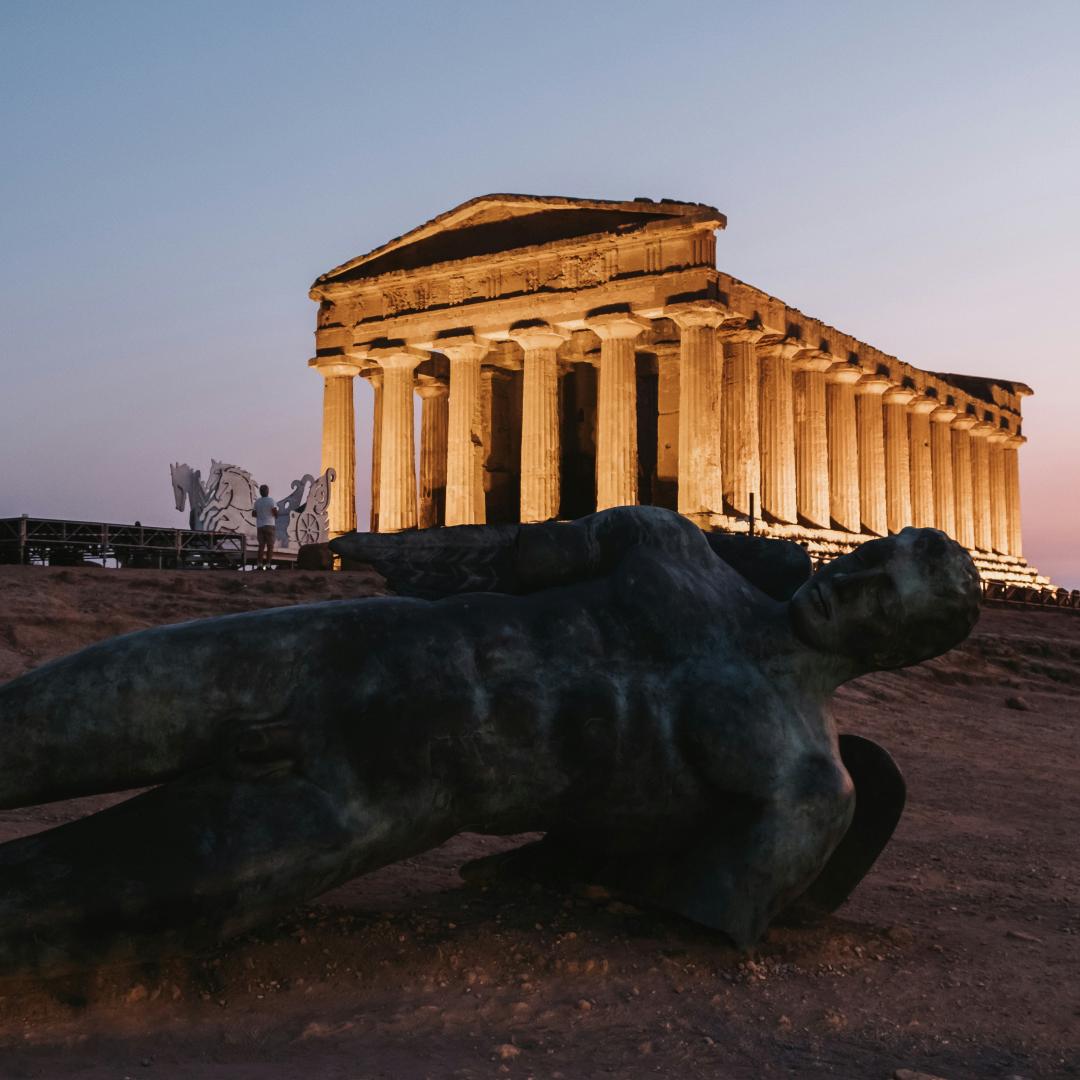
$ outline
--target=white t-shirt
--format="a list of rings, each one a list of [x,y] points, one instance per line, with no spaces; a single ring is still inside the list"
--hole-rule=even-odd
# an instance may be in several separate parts
[[[275,525],[275,517],[273,512],[276,506],[274,499],[268,495],[258,498],[255,502],[253,508],[256,518],[256,522],[257,528],[270,527]]]

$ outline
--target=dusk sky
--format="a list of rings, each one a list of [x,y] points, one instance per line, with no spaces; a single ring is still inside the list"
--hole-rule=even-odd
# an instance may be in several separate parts
[[[23,4],[0,2],[0,194],[0,513],[178,525],[167,468],[175,460],[208,470],[211,456],[244,466],[284,496],[291,478],[320,468],[321,380],[306,369],[317,308],[306,293],[316,275],[473,196],[493,192],[686,199],[716,205],[730,221],[717,243],[718,267],[883,350],[925,369],[1024,380],[1037,392],[1023,404],[1027,446],[1021,451],[1025,556],[1058,583],[1080,588],[1080,337],[1072,326],[1080,292],[1080,3],[911,2],[491,3],[52,2]],[[357,388],[359,517],[366,522],[371,394]]]

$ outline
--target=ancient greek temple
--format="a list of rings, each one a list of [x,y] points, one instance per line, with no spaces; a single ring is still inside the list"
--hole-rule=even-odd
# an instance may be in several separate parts
[[[703,526],[796,539],[821,559],[909,525],[939,527],[971,550],[985,578],[1032,585],[1045,582],[1023,559],[1020,508],[1021,401],[1032,390],[1018,381],[925,371],[821,322],[716,268],[716,235],[727,219],[711,206],[665,200],[614,201],[517,195],[478,197],[319,277],[309,295],[319,302],[314,369],[324,378],[323,465],[339,477],[330,511],[332,536],[356,528],[354,377],[369,379],[374,390],[371,530],[376,531],[576,517],[609,506],[643,503],[675,508]],[[418,472],[414,433],[414,394],[422,400]]]

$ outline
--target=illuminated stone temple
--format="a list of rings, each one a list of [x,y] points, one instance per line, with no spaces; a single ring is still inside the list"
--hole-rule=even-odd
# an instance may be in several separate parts
[[[332,536],[356,528],[354,377],[369,379],[374,390],[371,530],[574,518],[610,506],[641,503],[675,508],[702,526],[796,539],[821,559],[909,525],[939,527],[971,550],[986,579],[1045,584],[1023,558],[1020,513],[1021,401],[1032,390],[1018,381],[928,372],[878,350],[715,268],[716,233],[727,221],[714,207],[685,202],[490,195],[472,200],[319,277],[309,293],[319,304],[314,367],[324,378],[323,467],[337,470],[337,496],[330,508]],[[418,468],[414,433],[414,394],[422,401]]]

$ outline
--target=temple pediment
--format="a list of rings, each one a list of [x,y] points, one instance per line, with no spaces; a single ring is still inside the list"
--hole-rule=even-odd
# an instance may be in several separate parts
[[[647,229],[711,224],[712,228],[724,228],[726,217],[710,205],[664,200],[639,199],[623,201],[509,194],[494,194],[474,198],[362,256],[356,257],[318,277],[313,288],[332,283],[347,283],[400,271],[413,271],[437,264],[459,261],[609,233],[622,234]]]

